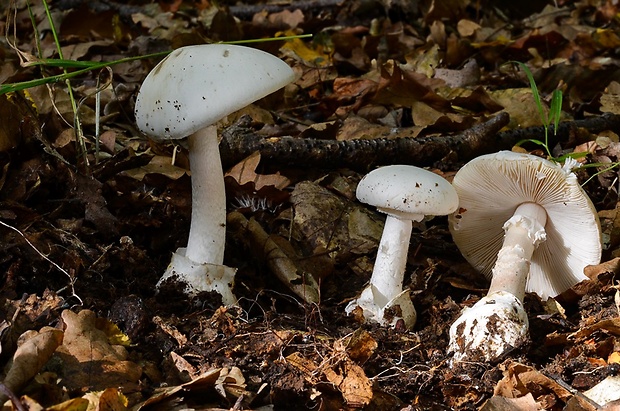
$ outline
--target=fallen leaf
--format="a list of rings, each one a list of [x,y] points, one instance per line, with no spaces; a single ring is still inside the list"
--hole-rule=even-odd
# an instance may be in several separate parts
[[[98,327],[96,315],[92,311],[86,310],[75,313],[66,309],[61,315],[65,325],[65,336],[63,342],[55,354],[62,363],[62,372],[59,383],[64,385],[70,391],[79,391],[102,390],[109,387],[124,386],[125,393],[137,388],[137,383],[142,373],[141,368],[138,364],[127,360],[128,354],[123,345],[111,344],[110,339],[115,337]]]
[[[86,393],[81,399],[86,399],[90,404],[89,408],[99,411],[124,411],[128,410],[128,399],[120,392],[115,388],[108,388],[102,391]],[[74,411],[74,408],[63,408],[62,411]]]
[[[601,406],[606,405],[606,404],[620,399],[620,376],[609,376],[597,384],[592,388],[584,392],[586,396]]]
[[[577,331],[572,333],[568,336],[569,340],[576,341],[580,340],[589,336],[596,331],[603,330],[611,334],[616,336],[620,336],[620,316],[615,318],[602,320],[592,325],[584,327]]]
[[[464,87],[478,83],[480,78],[480,69],[475,59],[471,59],[464,64],[463,68],[455,70],[453,69],[447,69],[439,68],[435,70],[434,78],[443,79],[447,86],[453,88]]]
[[[13,356],[10,366],[3,379],[3,383],[10,392],[18,393],[28,381],[34,377],[48,361],[52,356],[54,352],[63,340],[63,331],[50,327],[43,327],[39,332],[32,330],[24,332],[20,338],[19,346]],[[0,392],[0,404],[4,403],[8,398],[4,393]]]
[[[152,158],[149,163],[138,168],[123,171],[121,174],[135,179],[141,181],[149,174],[161,174],[173,180],[176,180],[189,173],[186,169],[173,165],[171,157],[157,155]]]
[[[534,399],[531,393],[530,393],[518,398],[508,398],[495,395],[484,403],[480,410],[481,411],[537,411],[541,409],[538,404]]]
[[[243,185],[247,183],[253,183],[255,190],[259,190],[264,187],[271,186],[281,190],[289,186],[291,182],[287,177],[283,176],[278,172],[274,174],[265,175],[256,173],[256,169],[261,160],[261,156],[259,152],[255,152],[245,159],[236,165],[224,175],[234,178],[239,185]]]

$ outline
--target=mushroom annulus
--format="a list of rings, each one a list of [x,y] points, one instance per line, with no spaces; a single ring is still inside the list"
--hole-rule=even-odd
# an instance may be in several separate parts
[[[185,292],[191,295],[203,291],[215,291],[221,295],[223,303],[227,305],[237,303],[232,291],[235,269],[223,265],[226,227],[226,211],[225,190],[221,160],[219,154],[217,123],[230,114],[283,87],[294,79],[294,73],[286,63],[271,54],[249,47],[221,44],[209,44],[182,47],[173,51],[153,68],[142,84],[136,101],[135,112],[136,122],[140,130],[155,140],[174,140],[187,138],[192,186],[192,213],[187,247],[178,249],[172,256],[172,260],[158,284],[172,277],[185,284]]]
[[[599,263],[602,251],[601,230],[596,210],[571,169],[577,163],[570,159],[563,165],[528,154],[502,151],[477,157],[462,167],[454,177],[453,184],[459,197],[459,209],[449,217],[449,227],[455,243],[467,261],[476,269],[492,279],[488,293],[470,308],[466,308],[450,329],[449,352],[453,353],[453,361],[496,361],[527,340],[529,323],[522,301],[526,292],[536,293],[543,299],[554,297],[586,278],[583,271],[586,266]]]
[[[375,169],[363,177],[356,189],[357,198],[362,202],[374,206],[381,212],[387,214],[381,239],[379,244],[375,263],[369,284],[357,299],[351,301],[345,309],[349,315],[356,309],[361,309],[365,320],[383,325],[395,326],[402,319],[406,328],[411,328],[416,322],[416,311],[410,298],[408,289],[403,290],[404,277],[413,221],[419,222],[426,216],[447,215],[455,211],[459,201],[454,189],[446,179],[427,170],[407,165],[393,165]]]

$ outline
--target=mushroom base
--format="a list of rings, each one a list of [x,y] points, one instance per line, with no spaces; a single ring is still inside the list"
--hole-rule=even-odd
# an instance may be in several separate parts
[[[195,262],[185,256],[186,248],[179,248],[173,255],[171,261],[162,277],[157,284],[158,289],[164,281],[172,278],[181,283],[185,284],[185,294],[192,296],[202,292],[216,292],[222,296],[222,301],[224,305],[233,305],[238,302],[232,291],[236,269],[228,266],[222,265]]]
[[[389,301],[383,306],[377,304],[378,292],[373,285],[369,285],[362,292],[359,298],[350,302],[345,309],[346,313],[350,314],[359,307],[362,311],[364,318],[368,321],[375,322],[385,326],[396,326],[400,319],[403,321],[406,328],[411,329],[416,322],[417,314],[409,295],[409,290],[403,291]]]
[[[529,324],[527,315],[521,301],[509,292],[499,291],[484,297],[471,307],[463,310],[462,315],[451,325],[449,333],[451,339],[447,350],[453,354],[453,363],[459,361],[492,362],[500,360],[505,354],[521,345],[527,340]]]

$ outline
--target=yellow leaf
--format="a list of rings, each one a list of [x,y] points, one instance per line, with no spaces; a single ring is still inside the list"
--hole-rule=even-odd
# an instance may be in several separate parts
[[[327,67],[332,65],[331,55],[322,44],[315,45],[316,48],[311,48],[299,38],[287,41],[284,46],[282,46],[281,51],[288,56],[301,61],[310,66],[322,68]]]

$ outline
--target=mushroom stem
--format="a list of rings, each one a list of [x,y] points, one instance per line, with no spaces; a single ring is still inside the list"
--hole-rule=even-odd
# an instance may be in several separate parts
[[[412,229],[412,220],[404,220],[388,215],[385,222],[384,228],[378,249],[377,255],[370,282],[370,286],[373,286],[376,292],[374,294],[375,304],[382,308],[391,300],[402,292],[405,268]]]
[[[412,229],[412,219],[401,219],[388,214],[378,249],[375,263],[369,285],[363,290],[359,298],[350,302],[347,306],[345,312],[350,313],[357,308],[361,308],[365,319],[377,322],[384,325],[394,325],[402,318],[405,328],[411,328],[415,324],[416,312],[407,290],[403,291],[403,283],[409,245]],[[421,220],[424,215],[415,216],[415,221]],[[392,308],[397,308],[397,311],[388,313]]]
[[[529,325],[527,315],[522,303],[525,293],[532,255],[537,246],[546,240],[545,226],[547,218],[546,210],[540,205],[528,202],[519,205],[509,220],[504,223],[505,238],[492,271],[493,275],[488,294],[470,308],[464,309],[461,315],[450,327],[450,338],[449,351],[454,353],[453,360],[460,361],[465,359],[481,361],[495,361],[501,358],[506,352],[522,343],[527,335]]]
[[[222,265],[224,258],[225,235],[226,227],[226,212],[225,189],[222,166],[220,158],[216,125],[210,125],[189,136],[189,154],[192,188],[192,211],[189,237],[185,256],[194,262],[202,264],[206,263]]]
[[[504,225],[505,235],[503,244],[498,254],[498,258],[492,271],[493,275],[488,294],[492,294],[499,291],[504,291],[510,293],[522,301],[524,297],[533,252],[539,244],[545,241],[546,237],[545,227],[547,216],[545,209],[537,204],[529,202],[518,206],[513,215]]]

